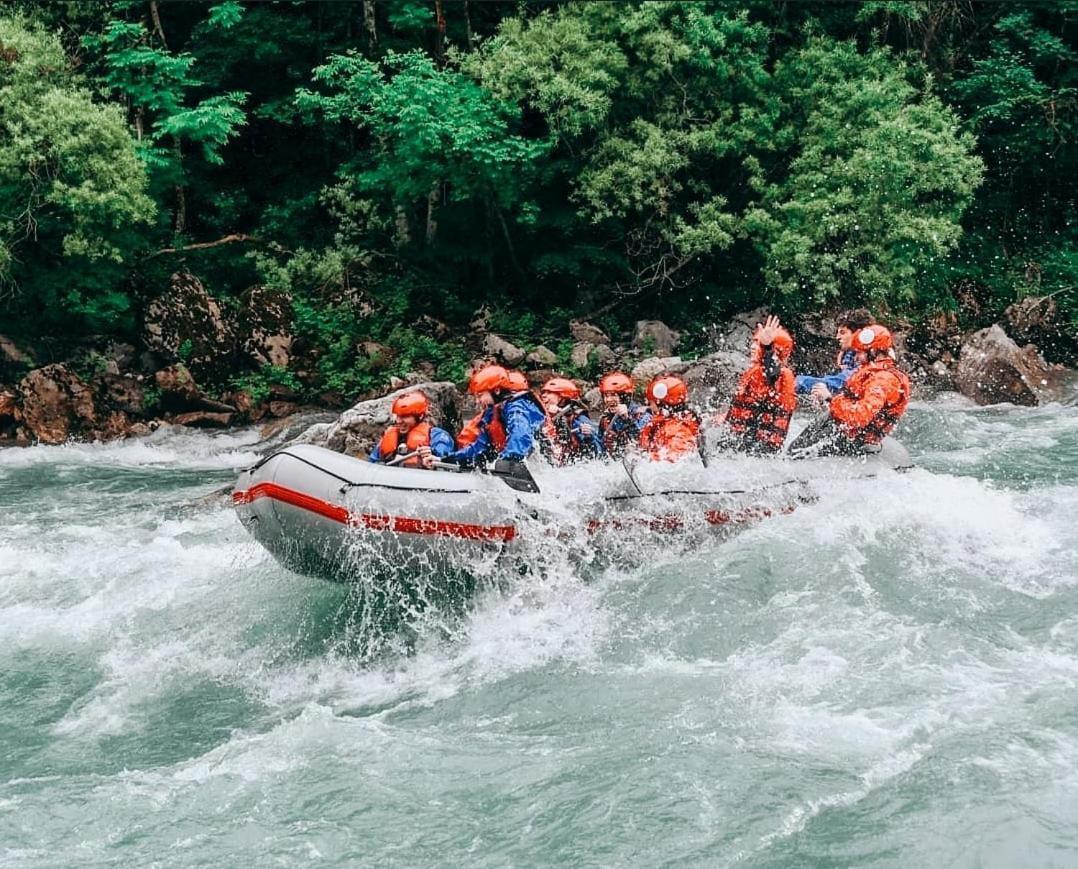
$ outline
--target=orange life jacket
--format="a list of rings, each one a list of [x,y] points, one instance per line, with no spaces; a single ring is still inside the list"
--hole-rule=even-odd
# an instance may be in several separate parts
[[[484,411],[481,410],[471,419],[465,423],[456,439],[456,444],[459,449],[469,445],[478,439],[481,429],[480,425]]]
[[[849,378],[840,394],[830,401],[830,414],[850,439],[862,444],[878,444],[889,434],[908,407],[911,388],[907,375],[896,367],[892,359],[884,357],[862,366]]]
[[[726,418],[729,429],[739,436],[754,443],[759,447],[772,452],[781,449],[787,433],[791,417],[797,405],[795,390],[795,377],[789,367],[783,366],[773,386],[767,379],[761,365],[755,364],[745,371],[740,380],[739,387]]]
[[[651,461],[676,461],[697,450],[697,439],[700,427],[700,420],[691,410],[668,415],[661,412],[654,415],[640,434],[639,444],[647,453]]]
[[[507,436],[502,419],[501,408],[500,403],[493,406],[491,420],[487,425],[486,429],[490,442],[495,450],[500,453],[505,447],[507,440]]]
[[[379,452],[381,461],[388,462],[396,458],[400,439],[400,433],[396,426],[391,426],[384,433],[379,443]],[[405,443],[409,453],[414,452],[421,446],[429,446],[432,426],[429,422],[421,422],[412,428],[407,434]],[[420,467],[419,457],[412,457],[401,463],[404,467]]]

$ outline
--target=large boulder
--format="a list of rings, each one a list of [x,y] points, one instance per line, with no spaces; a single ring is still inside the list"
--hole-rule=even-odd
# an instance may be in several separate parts
[[[589,342],[579,342],[574,344],[570,356],[570,363],[578,369],[587,369],[593,364],[598,368],[605,371],[613,365],[616,360],[615,352],[607,344],[593,344]]]
[[[649,357],[642,360],[635,365],[631,372],[632,378],[641,389],[645,388],[650,381],[661,374],[673,374],[680,375],[688,368],[689,364],[676,356],[671,357]]]
[[[17,407],[17,395],[13,390],[6,388],[0,388],[0,420],[9,419],[13,419],[16,413]]]
[[[610,345],[610,338],[601,329],[590,323],[579,320],[572,320],[569,327],[571,337],[576,342],[585,343],[595,345]]]
[[[33,440],[48,444],[60,444],[72,437],[92,433],[97,423],[97,410],[94,399],[93,389],[64,364],[53,364],[30,371],[18,384],[21,423]]]
[[[461,396],[453,382],[429,382],[403,388],[382,397],[360,402],[345,412],[333,423],[322,423],[312,426],[295,440],[299,443],[311,443],[349,454],[368,453],[391,422],[391,407],[394,400],[407,392],[418,390],[426,394],[431,404],[431,421],[455,434],[458,425]]]
[[[972,334],[965,340],[954,376],[955,385],[960,392],[981,405],[1007,402],[1025,406],[1037,406],[1050,387],[1053,375],[1044,359],[1031,344],[1021,349],[998,324]]]
[[[291,359],[294,340],[292,332],[293,318],[292,297],[285,293],[257,285],[249,288],[242,294],[236,324],[236,330],[241,350],[251,361],[260,366],[272,365],[282,368],[287,368]]]
[[[714,351],[726,351],[744,354],[748,353],[754,331],[757,325],[763,323],[770,312],[763,307],[735,314],[724,322],[708,330],[709,343]],[[827,324],[823,324],[820,328],[827,329]]]
[[[140,377],[108,372],[95,379],[98,397],[105,406],[130,416],[144,416],[146,401],[144,383]]]
[[[1019,344],[1034,344],[1047,361],[1073,366],[1078,364],[1078,335],[1060,311],[1055,298],[1051,296],[1030,296],[1008,307],[1004,313],[1004,321],[1007,333]]]
[[[510,367],[517,367],[525,358],[526,352],[501,336],[494,334],[489,334],[484,337],[481,345],[482,351],[500,364]]]
[[[539,345],[526,355],[525,360],[532,369],[553,369],[558,363],[558,358],[550,349],[543,345]]]
[[[212,379],[224,378],[231,373],[236,346],[234,328],[217,302],[211,297],[197,277],[186,273],[172,274],[169,289],[148,305],[144,317],[143,339],[148,349],[169,361],[182,361],[198,377]]]
[[[734,395],[741,374],[748,367],[749,361],[747,354],[733,351],[717,351],[691,362],[681,375],[689,387],[692,400],[701,405],[714,406],[728,399]]]
[[[181,413],[196,411],[207,411],[221,413],[236,413],[237,409],[233,406],[210,398],[204,395],[191,372],[183,364],[176,364],[155,372],[154,378],[156,387],[160,393],[159,403],[160,409],[166,412]]]
[[[632,342],[633,348],[659,357],[667,357],[672,356],[680,340],[680,333],[673,330],[660,320],[643,320],[636,323]]]

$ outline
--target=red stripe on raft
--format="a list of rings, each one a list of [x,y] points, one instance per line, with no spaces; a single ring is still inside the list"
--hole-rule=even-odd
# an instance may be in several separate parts
[[[248,504],[260,498],[267,497],[317,514],[343,524],[380,531],[454,537],[463,539],[490,541],[495,540],[507,542],[516,538],[515,526],[486,526],[446,521],[353,512],[340,505],[334,504],[271,482],[262,482],[247,490],[233,493],[233,504]]]

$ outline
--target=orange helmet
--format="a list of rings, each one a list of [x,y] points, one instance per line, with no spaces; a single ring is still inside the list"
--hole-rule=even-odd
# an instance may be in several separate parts
[[[626,394],[631,395],[634,390],[634,384],[630,376],[620,372],[614,372],[606,375],[600,380],[599,387],[600,393],[605,394],[611,393],[618,394]]]
[[[684,404],[687,400],[688,390],[686,383],[680,378],[673,376],[659,376],[650,383],[647,389],[648,398],[660,406],[673,407]]]
[[[515,392],[519,392],[528,390],[530,385],[525,375],[521,372],[517,370],[509,370],[507,376],[506,387]]]
[[[575,383],[566,378],[554,377],[549,380],[541,387],[540,392],[547,393],[552,393],[566,399],[580,400],[581,394],[580,390]]]
[[[886,327],[876,324],[861,329],[854,333],[851,343],[853,349],[860,352],[875,351],[884,352],[893,348],[892,335]]]
[[[474,394],[503,388],[508,385],[508,373],[505,368],[495,365],[489,365],[473,373],[469,381],[468,392]]]
[[[414,416],[421,417],[429,411],[429,401],[423,392],[415,391],[400,396],[393,401],[391,409],[393,414],[397,416]]]
[[[793,338],[787,330],[783,328],[779,328],[776,332],[775,336],[770,345],[763,345],[773,347],[778,358],[783,362],[788,361],[793,352],[794,344]],[[754,361],[760,361],[762,358],[763,347],[754,341],[753,353]]]

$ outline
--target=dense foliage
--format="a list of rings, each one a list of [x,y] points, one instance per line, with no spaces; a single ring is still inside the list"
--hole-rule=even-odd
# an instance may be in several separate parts
[[[832,4],[627,2],[621,3],[368,0],[184,3],[149,0],[43,4],[6,0],[0,7],[0,309],[7,332],[133,335],[139,310],[177,268],[189,269],[226,302],[257,281],[291,293],[298,334],[317,350],[319,387],[355,392],[386,372],[356,347],[370,339],[393,347],[398,367],[424,360],[451,375],[465,362],[461,349],[428,326],[437,318],[459,331],[484,304],[502,330],[530,344],[556,338],[569,316],[589,314],[611,327],[655,315],[692,330],[732,311],[766,303],[787,311],[861,302],[910,317],[976,298],[979,310],[994,311],[1027,293],[1053,292],[1075,317],[1078,96],[1078,2],[976,5],[958,0]]]

